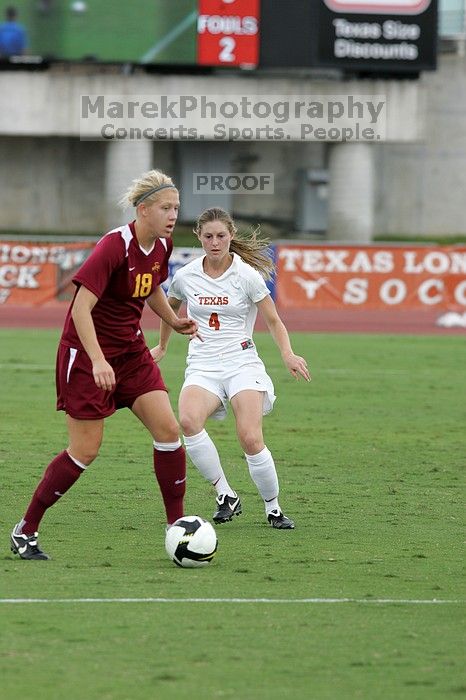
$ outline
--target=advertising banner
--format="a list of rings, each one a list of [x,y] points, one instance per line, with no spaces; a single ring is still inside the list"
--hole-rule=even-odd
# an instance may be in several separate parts
[[[63,243],[52,243],[13,241],[6,241],[0,240],[0,304],[39,305],[50,302],[70,301],[74,292],[74,286],[71,282],[73,275],[86,258],[96,243],[90,241]]]
[[[279,245],[276,250],[277,278],[276,296],[279,307],[310,309],[322,308],[355,309],[433,309],[459,311],[466,311],[466,246],[437,247],[419,246],[351,246],[331,245],[325,246]]]
[[[466,312],[466,246],[362,246],[281,244],[270,247],[277,267],[276,274],[268,286],[279,308],[326,309],[433,309]],[[48,303],[69,302],[74,292],[72,277],[94,247],[95,241],[52,243],[13,241],[0,241],[0,304],[38,306]],[[201,248],[175,247],[170,260],[168,278],[162,286],[166,292],[176,270],[202,253]]]
[[[260,22],[260,67],[300,67],[331,68],[358,75],[370,73],[382,75],[410,74],[415,76],[421,71],[435,69],[437,50],[437,0],[294,0],[290,2],[280,2],[276,0],[262,0]]]
[[[437,22],[437,0],[315,0],[318,4],[318,29],[315,48],[316,65],[363,71],[416,73],[423,70],[436,68]]]
[[[90,253],[95,245],[96,241],[51,244],[39,242],[7,241],[0,240],[0,304],[37,306],[52,302],[68,302],[72,299],[75,289],[72,280],[75,273]],[[169,262],[169,276],[162,286],[166,292],[176,270],[201,254],[201,248],[175,247]]]

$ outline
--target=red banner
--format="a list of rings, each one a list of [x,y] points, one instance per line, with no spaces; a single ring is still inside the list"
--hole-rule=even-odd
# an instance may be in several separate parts
[[[74,286],[71,282],[74,273],[86,258],[94,246],[96,242],[62,243],[57,244],[14,241],[0,241],[0,304],[40,305],[51,301],[70,301],[74,292]]]
[[[198,15],[198,64],[203,65],[245,65],[253,67],[258,64],[259,54],[259,0],[199,0]]]
[[[347,246],[337,245],[293,245],[277,245],[275,252],[277,268],[275,287],[276,301],[280,308],[399,309],[434,309],[464,312],[466,308],[466,246]],[[70,301],[74,290],[71,279],[94,246],[95,242],[51,243],[12,241],[0,241],[0,304],[39,305],[50,302]]]
[[[280,307],[285,308],[396,309],[419,309],[434,308],[461,311],[466,310],[466,246],[435,247],[413,246],[352,246],[330,245],[326,246],[278,245],[276,252],[277,274],[276,297]]]

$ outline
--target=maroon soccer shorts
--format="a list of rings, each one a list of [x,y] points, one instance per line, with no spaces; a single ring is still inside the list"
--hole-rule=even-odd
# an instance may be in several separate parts
[[[92,364],[85,350],[70,348],[60,343],[58,350],[56,368],[57,410],[63,410],[73,418],[85,420],[101,419],[110,416],[118,409],[125,407],[130,408],[139,396],[154,390],[167,390],[162,378],[159,367],[154,361],[147,346],[140,352],[123,354],[107,359],[115,372],[116,384],[112,391],[104,391],[96,386],[92,372]]]

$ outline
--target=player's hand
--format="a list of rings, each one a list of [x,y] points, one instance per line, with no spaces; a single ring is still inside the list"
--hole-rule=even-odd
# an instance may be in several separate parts
[[[300,376],[310,383],[311,380],[311,376],[307,366],[307,363],[305,359],[292,353],[287,354],[289,355],[284,356],[284,362],[290,373],[298,380]]]
[[[101,389],[105,391],[109,391],[115,387],[115,375],[112,367],[104,358],[93,362],[92,370],[95,383]]]
[[[158,345],[151,349],[150,352],[153,359],[156,363],[160,362],[165,355],[166,353],[166,349],[163,349],[159,343]]]
[[[191,319],[187,318],[177,318],[172,327],[175,331],[181,334],[190,336],[190,340],[197,338],[202,342],[202,339],[198,332],[198,326],[197,322]]]

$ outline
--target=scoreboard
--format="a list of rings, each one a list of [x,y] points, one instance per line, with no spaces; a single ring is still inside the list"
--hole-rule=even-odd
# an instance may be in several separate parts
[[[259,62],[259,42],[260,0],[199,0],[199,13],[197,21],[197,60],[199,65],[215,66],[220,65],[231,66],[256,67]]]
[[[41,57],[46,61],[63,61],[105,63],[124,63],[156,67],[261,69],[274,68],[336,68],[344,72],[363,72],[379,74],[414,73],[435,68],[437,31],[437,0],[139,0],[132,2],[124,0],[15,0],[20,20],[29,34],[29,54]]]
[[[437,0],[293,0],[287,3],[280,0],[261,0],[261,16],[260,67],[306,67],[339,69],[346,72],[385,74],[418,73],[422,70],[433,70],[436,66],[437,30]]]
[[[387,73],[416,73],[422,70],[436,68],[437,13],[436,0],[199,0],[199,13],[197,23],[197,60],[199,65],[254,67],[328,67],[351,71]]]

